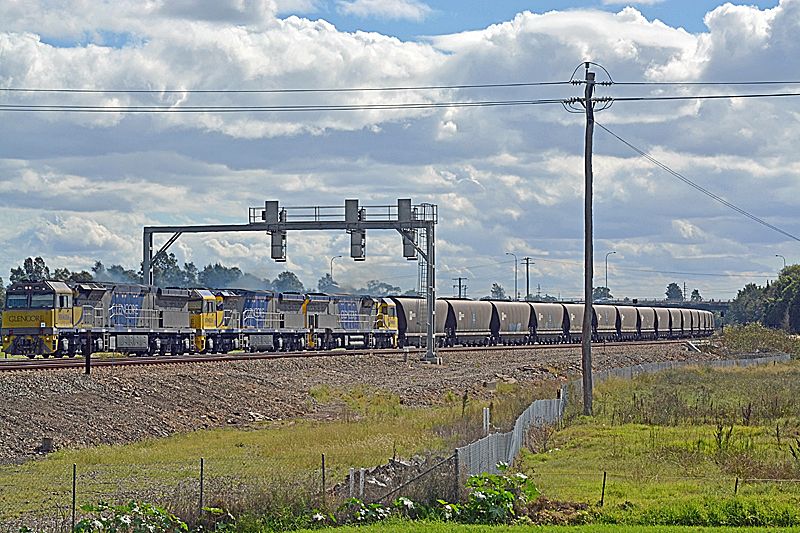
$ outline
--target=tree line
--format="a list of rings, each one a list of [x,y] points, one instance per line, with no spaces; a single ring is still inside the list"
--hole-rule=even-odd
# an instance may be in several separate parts
[[[305,286],[294,272],[287,270],[279,273],[275,279],[262,278],[235,267],[224,266],[220,263],[209,264],[200,269],[192,262],[185,262],[182,267],[173,253],[159,256],[153,264],[154,285],[161,287],[205,287],[221,289],[228,288],[259,290],[270,290],[278,292],[312,292],[316,290],[329,293],[366,294],[373,296],[399,295],[402,291],[400,287],[378,280],[369,280],[364,287],[353,287],[341,286],[327,273],[318,280],[316,289]],[[90,271],[71,271],[66,268],[56,268],[52,270],[41,257],[28,257],[17,267],[10,270],[10,282],[51,280],[69,282],[91,282],[142,283],[142,268],[137,271],[118,264],[107,266],[96,260]],[[0,295],[4,298],[5,288],[0,277]],[[403,293],[416,295],[416,290]]]
[[[758,322],[767,327],[783,329],[792,333],[800,333],[800,265],[789,265],[782,270],[777,280],[771,283],[767,282],[763,287],[752,282],[739,290],[736,297],[731,303],[727,316],[728,323],[743,324]]]

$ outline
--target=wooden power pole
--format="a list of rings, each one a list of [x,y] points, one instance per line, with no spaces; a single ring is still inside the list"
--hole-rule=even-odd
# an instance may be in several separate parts
[[[585,199],[584,228],[585,254],[584,313],[582,327],[582,374],[584,415],[592,415],[593,388],[591,344],[592,338],[592,327],[593,259],[592,189],[593,176],[592,165],[592,146],[594,123],[594,112],[592,100],[595,82],[595,73],[589,71],[589,62],[584,65],[586,69],[585,82],[585,98],[584,103],[586,115],[585,144]]]

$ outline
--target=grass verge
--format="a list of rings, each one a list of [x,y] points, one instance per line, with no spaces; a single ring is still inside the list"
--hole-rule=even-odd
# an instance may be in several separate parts
[[[633,380],[610,380],[595,387],[595,418],[576,417],[565,429],[552,433],[537,453],[524,453],[521,462],[522,471],[532,476],[542,493],[550,498],[596,504],[604,500],[596,520],[617,523],[652,524],[696,524],[781,525],[800,524],[800,363],[740,369],[682,369],[641,376]],[[603,492],[604,471],[607,475]]]

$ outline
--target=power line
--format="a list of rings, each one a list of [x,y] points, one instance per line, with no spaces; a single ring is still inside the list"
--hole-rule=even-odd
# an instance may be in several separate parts
[[[738,213],[754,221],[787,237],[800,242],[800,238],[764,220],[741,208],[697,184],[658,160],[646,152],[638,148],[629,142],[625,140],[601,124],[596,122],[599,127],[621,142],[646,159],[675,177],[716,201]]]
[[[773,275],[773,273],[766,274],[762,273],[745,274],[743,273],[715,273],[693,272],[665,270],[646,269],[631,267],[627,267],[615,265],[613,269],[619,270],[661,274],[709,277],[718,277],[729,278],[733,277],[750,278],[769,275]],[[577,266],[583,266],[583,261],[550,259],[539,257],[535,257],[536,261],[543,262],[547,262],[563,264],[569,264]]]
[[[551,81],[547,82],[521,82],[499,83],[467,84],[408,86],[371,87],[327,88],[254,89],[91,89],[57,88],[0,87],[0,92],[27,93],[59,93],[82,94],[275,94],[373,92],[440,90],[450,90],[493,88],[514,88],[544,86],[569,85],[571,81]]]
[[[693,100],[709,100],[732,99],[740,98],[744,99],[794,97],[800,96],[800,92],[783,92],[781,93],[764,93],[742,94],[701,95],[659,96],[625,97],[603,97],[594,99],[599,102],[609,101],[613,102],[630,101],[670,101]]]
[[[749,85],[799,85],[800,81],[790,80],[786,81],[697,81],[671,81],[657,82],[653,81],[635,82],[626,82],[612,81],[610,85],[637,86],[726,86]]]
[[[91,113],[229,113],[252,112],[314,112],[337,111],[400,110],[411,110],[453,108],[523,106],[554,104],[570,105],[583,100],[579,98],[562,99],[491,100],[481,101],[418,102],[398,103],[360,104],[343,104],[275,105],[271,106],[259,105],[213,105],[191,106],[159,105],[126,105],[120,106],[53,104],[0,104],[0,111],[19,112],[68,112]],[[612,103],[622,101],[669,101],[747,98],[771,98],[800,96],[800,92],[787,92],[783,93],[767,93],[724,95],[615,97],[603,97],[592,99],[597,103]],[[63,91],[83,91],[76,89],[64,89]]]
[[[308,112],[341,111],[398,110],[431,109],[444,108],[522,106],[549,104],[561,104],[562,100],[558,99],[540,99],[531,100],[466,101],[417,103],[328,105],[293,105],[271,106],[159,106],[106,106],[92,105],[32,104],[0,104],[0,111],[33,112],[69,112],[92,113],[227,113],[250,112]]]

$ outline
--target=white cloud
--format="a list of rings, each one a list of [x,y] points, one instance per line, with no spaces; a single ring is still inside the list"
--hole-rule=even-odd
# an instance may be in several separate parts
[[[633,0],[635,1],[627,0],[602,0],[603,5],[624,5],[628,6],[637,5],[656,5],[664,2],[666,0]]]
[[[552,294],[579,294],[582,250],[583,116],[566,114],[559,105],[464,109],[265,114],[142,115],[16,114],[0,132],[0,234],[8,248],[2,269],[16,265],[30,252],[70,268],[86,268],[94,258],[135,268],[139,261],[141,229],[144,224],[247,223],[247,208],[276,198],[286,205],[341,205],[343,198],[360,198],[363,204],[389,204],[403,196],[440,205],[437,233],[442,272],[467,272],[471,295],[482,296],[494,280],[509,288],[508,249],[535,257],[531,280]],[[800,0],[784,0],[772,9],[724,5],[707,14],[707,33],[693,34],[647,19],[633,7],[614,13],[580,10],[525,13],[488,28],[413,42],[375,33],[340,31],[327,21],[277,17],[276,12],[323,9],[316,1],[303,1],[199,3],[194,13],[187,3],[121,1],[116,3],[2,3],[0,19],[6,22],[0,36],[0,86],[237,89],[455,84],[566,79],[579,62],[588,58],[603,64],[618,81],[781,79],[800,65],[797,35]],[[774,270],[775,249],[796,260],[783,238],[696,193],[597,129],[595,136],[595,229],[597,250],[618,249],[628,269],[616,271],[614,295],[649,296],[661,295],[670,275],[646,274],[646,270],[761,273]],[[800,199],[800,157],[794,147],[800,129],[798,101],[786,100],[667,103],[618,102],[597,120],[688,177],[771,222],[798,234],[796,214]],[[54,100],[72,103],[190,105],[429,102],[458,100],[557,98],[580,95],[580,87],[566,86],[494,90],[288,95],[4,95],[5,103],[34,103]],[[271,264],[266,235],[182,236],[174,250],[180,261],[223,262],[271,279],[288,266],[310,286],[329,268],[329,257],[347,252],[346,233],[290,234],[288,264]],[[336,261],[337,277],[357,287],[378,276],[408,289],[416,283],[415,265],[401,260],[397,234],[369,232],[367,262]],[[599,95],[696,94],[709,88],[598,86]],[[725,288],[720,282],[699,286],[705,297]],[[113,47],[102,44],[108,31],[125,37]],[[53,46],[59,38],[78,41],[78,46]],[[732,291],[747,279],[724,280]]]
[[[426,4],[417,0],[337,0],[337,7],[340,12],[345,14],[357,16],[363,18],[373,17],[380,18],[398,20],[402,19],[416,21],[420,21],[426,18],[433,10]]]

